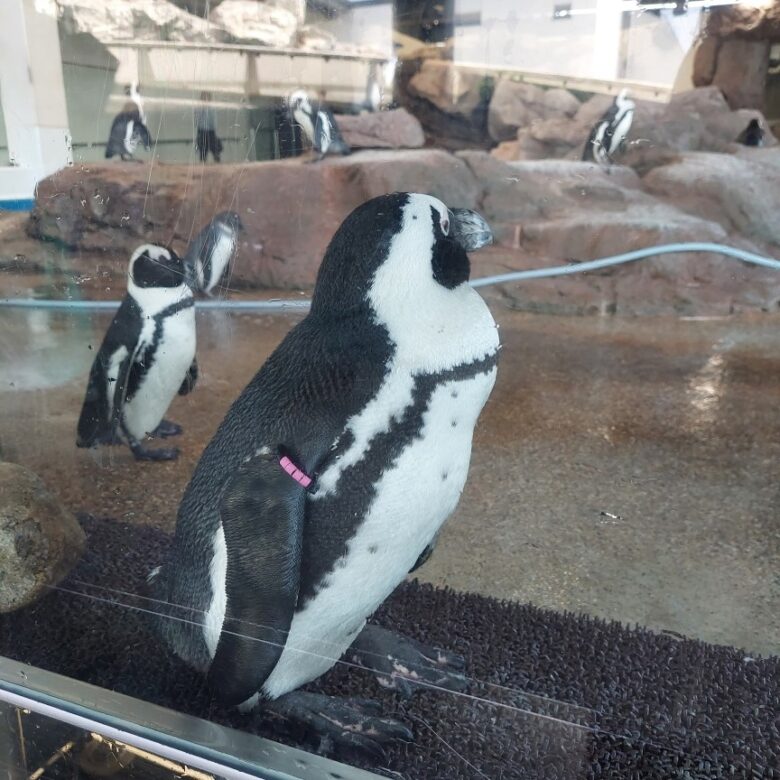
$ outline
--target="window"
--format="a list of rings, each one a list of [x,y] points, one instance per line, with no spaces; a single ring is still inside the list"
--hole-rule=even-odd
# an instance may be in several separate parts
[[[4,0],[0,40],[0,762],[15,777],[373,778],[769,778],[778,761],[778,403],[780,288],[780,112],[775,7],[764,4],[541,3],[536,0],[126,2],[122,0]]]

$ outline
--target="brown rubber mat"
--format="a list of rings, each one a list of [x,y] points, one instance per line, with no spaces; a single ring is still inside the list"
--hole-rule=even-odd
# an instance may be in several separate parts
[[[308,689],[377,700],[387,715],[405,721],[415,732],[415,744],[390,745],[382,767],[348,754],[337,758],[388,776],[419,780],[538,778],[546,780],[613,778],[708,780],[718,778],[780,779],[780,658],[748,658],[741,651],[571,614],[563,614],[414,583],[403,584],[375,616],[376,622],[422,641],[463,654],[472,684],[461,694],[425,689],[407,701],[380,687],[368,672],[340,664]],[[237,728],[299,745],[306,734],[278,732],[279,725],[220,707],[210,697],[200,676],[166,653],[145,624],[149,603],[136,597],[149,570],[163,560],[170,538],[156,529],[81,516],[89,541],[84,559],[60,588],[32,607],[0,618],[0,654],[75,678]]]

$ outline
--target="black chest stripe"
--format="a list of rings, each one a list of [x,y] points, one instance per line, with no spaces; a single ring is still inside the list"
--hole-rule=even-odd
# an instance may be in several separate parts
[[[447,382],[468,380],[491,371],[497,364],[498,350],[484,358],[443,371],[415,376],[411,402],[400,415],[393,418],[387,430],[373,437],[360,461],[344,469],[339,478],[335,492],[309,503],[306,531],[303,542],[304,550],[301,588],[297,609],[301,610],[327,583],[328,574],[335,569],[338,560],[347,554],[349,543],[361,524],[376,494],[376,485],[385,471],[392,468],[403,451],[414,441],[421,437],[424,417],[436,389]],[[351,433],[346,432],[319,471],[324,472],[354,441]]]

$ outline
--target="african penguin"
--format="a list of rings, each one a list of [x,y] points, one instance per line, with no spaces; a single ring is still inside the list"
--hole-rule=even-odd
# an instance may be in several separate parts
[[[192,282],[192,286],[210,296],[225,274],[236,252],[239,232],[244,228],[238,213],[226,211],[216,215],[207,226],[203,228],[189,246],[184,258],[184,264]]]
[[[592,129],[584,148],[582,159],[586,161],[593,161],[603,165],[611,164],[613,156],[623,148],[632,124],[635,105],[627,96],[628,90],[623,88],[610,107]]]
[[[763,145],[764,132],[758,119],[752,118],[748,125],[740,134],[737,139],[737,142],[747,146],[759,147]]]
[[[169,460],[178,457],[178,449],[145,449],[140,442],[147,436],[167,437],[181,433],[181,427],[162,419],[177,392],[183,396],[191,390],[197,377],[195,320],[192,293],[186,283],[183,262],[171,250],[152,245],[143,245],[134,252],[129,263],[127,292],[107,332],[91,368],[85,397],[77,429],[77,447],[89,447],[99,444],[127,443],[137,460]]]
[[[148,129],[142,120],[136,103],[131,100],[126,103],[122,111],[114,119],[110,131],[105,153],[105,157],[109,159],[118,154],[123,161],[134,160],[133,154],[139,143],[142,143],[147,151],[151,148],[151,139]]]
[[[341,136],[335,118],[329,108],[322,103],[313,106],[304,90],[297,90],[289,97],[289,108],[294,121],[299,125],[317,155],[315,161],[321,160],[328,154],[334,154],[347,155],[351,154],[351,149]]]
[[[201,457],[179,508],[174,543],[167,563],[149,576],[149,595],[170,608],[155,624],[170,648],[189,664],[205,673],[214,693],[230,705],[261,706],[289,718],[302,720],[334,741],[370,749],[383,740],[410,735],[402,724],[372,715],[351,703],[296,690],[329,670],[345,651],[378,674],[382,685],[403,689],[411,680],[458,688],[463,682],[458,658],[364,624],[413,567],[423,563],[442,524],[455,508],[467,478],[474,425],[494,385],[499,347],[498,329],[484,301],[469,284],[469,252],[491,242],[491,231],[480,215],[465,209],[449,209],[438,199],[422,194],[397,193],[372,199],[350,213],[330,242],[320,268],[308,317],[294,327],[234,403]]]

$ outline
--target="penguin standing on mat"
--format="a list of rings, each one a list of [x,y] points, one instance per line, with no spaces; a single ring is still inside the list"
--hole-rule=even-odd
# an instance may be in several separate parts
[[[592,129],[584,148],[582,160],[596,162],[602,165],[612,165],[614,155],[623,148],[632,124],[635,107],[634,102],[627,98],[628,90],[622,89],[610,107]]]
[[[373,702],[333,698],[297,689],[328,671],[342,656],[376,673],[381,685],[409,695],[417,684],[461,690],[464,686],[463,659],[365,623],[408,573],[428,557],[438,530],[455,508],[466,481],[474,426],[495,382],[499,343],[497,327],[485,302],[469,284],[470,265],[467,253],[492,242],[490,228],[478,214],[465,209],[449,209],[441,201],[423,194],[395,193],[370,200],[350,214],[333,237],[320,266],[309,315],[290,332],[234,403],[201,458],[179,508],[175,537],[168,561],[149,575],[149,595],[168,605],[155,624],[169,647],[190,665],[204,672],[214,694],[227,704],[264,709],[303,726],[325,746],[352,747],[381,758],[383,741],[412,738],[407,726],[381,715]]]
[[[289,108],[294,122],[299,125],[317,155],[313,161],[320,161],[328,154],[351,155],[351,149],[342,137],[333,114],[327,106],[323,103],[313,106],[304,90],[297,90],[289,97]]]
[[[209,296],[225,275],[235,254],[238,242],[238,235],[244,228],[238,213],[227,211],[216,215],[207,226],[203,228],[189,246],[184,258],[184,265],[190,277],[192,286]]]
[[[763,146],[764,132],[758,119],[752,118],[745,129],[741,132],[737,138],[737,142],[747,146],[758,147]]]
[[[151,150],[152,141],[148,130],[139,110],[139,106],[134,100],[130,100],[125,105],[122,111],[113,119],[105,152],[105,156],[108,160],[117,154],[124,161],[136,161],[133,155],[138,145],[142,144],[147,151]]]
[[[128,290],[107,332],[91,368],[85,397],[77,429],[77,447],[90,447],[100,444],[127,443],[137,460],[170,460],[178,457],[178,449],[147,449],[140,443],[148,436],[163,438],[180,434],[181,427],[162,418],[177,392],[183,396],[191,390],[197,377],[195,320],[192,293],[186,283],[185,269],[181,259],[170,250],[155,245],[142,245],[131,257],[128,273]]]

